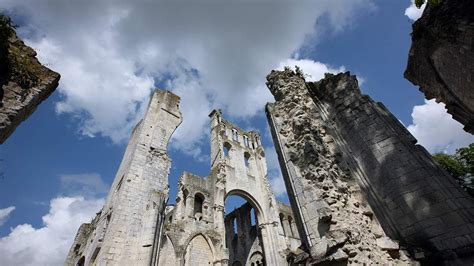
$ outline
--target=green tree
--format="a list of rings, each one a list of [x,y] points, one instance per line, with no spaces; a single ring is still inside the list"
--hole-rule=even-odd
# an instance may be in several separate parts
[[[474,196],[474,142],[468,146],[458,149],[454,155],[450,155],[442,153],[438,153],[433,155],[433,157],[447,172],[451,174],[463,188],[465,190],[472,196]]]

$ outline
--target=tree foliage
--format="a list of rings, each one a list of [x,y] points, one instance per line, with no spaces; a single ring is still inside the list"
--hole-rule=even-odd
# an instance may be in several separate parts
[[[442,153],[438,153],[433,155],[433,157],[440,165],[442,167],[455,178],[462,187],[472,196],[474,196],[474,143],[471,143],[469,146],[458,149],[454,155],[450,155]]]

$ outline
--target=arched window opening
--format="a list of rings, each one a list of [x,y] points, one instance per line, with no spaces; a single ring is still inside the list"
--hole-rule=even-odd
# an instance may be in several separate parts
[[[255,214],[255,210],[253,207],[250,212],[250,216],[251,226],[256,226],[257,224],[258,223],[257,218]]]
[[[168,219],[171,224],[172,221],[172,216],[170,215]]]
[[[77,266],[84,266],[85,264],[85,258],[86,257],[82,256],[77,263]]]
[[[249,142],[249,138],[248,137],[244,135],[243,138],[244,142],[244,146],[249,148],[250,146]]]
[[[188,200],[186,200],[189,195],[189,194],[188,190],[184,189],[183,192],[183,203],[185,207],[186,205],[186,201]]]
[[[257,248],[257,250],[266,250],[261,239],[261,232],[258,227],[259,222],[265,223],[257,218],[263,219],[260,212],[259,214],[259,205],[251,197],[244,194],[240,197],[238,192],[233,192],[232,190],[230,195],[226,196],[225,203],[225,233],[226,247],[228,248],[230,261],[229,260],[228,265],[232,265],[239,260],[239,256],[241,250],[245,250],[248,252]],[[255,266],[257,261],[261,261],[262,253],[258,252],[254,252],[254,254],[244,261],[240,260],[243,265],[253,265]]]
[[[284,235],[286,236],[285,228],[283,220],[284,216],[284,215],[280,213],[279,216],[280,220],[280,224],[282,228],[283,232]]]
[[[95,262],[96,258],[97,258],[98,254],[100,251],[100,247],[96,247],[96,248],[93,253],[91,257],[90,263],[91,261],[91,263]]]
[[[246,168],[250,168],[249,167],[250,154],[247,152],[245,152],[244,155],[244,160]]]
[[[232,138],[234,141],[238,141],[238,133],[236,129],[232,129]]]
[[[288,217],[289,228],[290,232],[289,232],[291,236],[295,237],[293,236],[295,236],[293,230],[293,225],[294,227],[293,222],[293,220],[291,216]]]
[[[232,222],[232,225],[234,230],[234,234],[237,235],[238,235],[238,231],[237,218],[235,217]]]
[[[225,142],[223,146],[224,154],[225,157],[229,157],[229,154],[232,147],[231,144],[230,144],[227,142]]]
[[[198,213],[202,214],[204,212],[202,212],[204,200],[204,196],[202,194],[198,193],[195,194],[194,203],[194,213],[192,214],[196,215]]]

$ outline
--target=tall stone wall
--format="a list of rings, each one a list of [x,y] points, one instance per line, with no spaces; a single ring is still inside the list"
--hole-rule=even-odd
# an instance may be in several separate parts
[[[41,64],[36,57],[36,52],[17,37],[13,29],[6,22],[7,18],[0,14],[0,144],[3,144],[21,122],[28,118],[35,110],[38,105],[49,97],[54,91],[58,85],[60,75]]]
[[[109,193],[104,207],[90,225],[83,225],[80,229],[66,261],[66,265],[75,265],[82,259],[85,265],[156,265],[159,259],[159,246],[164,210],[168,196],[168,177],[171,161],[167,154],[167,145],[172,134],[182,120],[179,109],[179,97],[167,91],[156,90],[150,101],[146,115],[133,131],[123,159]]]
[[[288,69],[284,71],[273,71],[267,78],[267,85],[275,97],[276,103],[267,105],[267,114],[282,170],[300,235],[314,259],[337,257],[342,250],[349,256],[349,262],[358,263],[364,261],[384,263],[398,260],[390,254],[399,247],[384,234],[394,239],[400,240],[403,246],[422,248],[434,256],[440,256],[444,259],[461,258],[471,252],[474,236],[474,202],[445,171],[440,168],[402,125],[382,104],[373,102],[368,96],[361,94],[355,77],[347,73],[335,75],[328,74],[322,81],[307,84],[302,76]]]
[[[420,89],[428,99],[435,99],[439,102],[445,103],[448,111],[456,120],[463,124],[466,131],[474,135],[474,89],[473,85],[474,77],[474,0],[442,0],[438,5],[428,4],[421,18],[413,24],[412,44],[408,59],[408,64],[404,76],[414,84],[420,86]]]

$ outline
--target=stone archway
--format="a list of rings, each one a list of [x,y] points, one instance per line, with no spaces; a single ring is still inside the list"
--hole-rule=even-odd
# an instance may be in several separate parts
[[[225,207],[226,211],[224,220],[225,228],[225,244],[228,250],[229,258],[229,265],[250,265],[249,260],[251,254],[255,253],[264,254],[264,244],[259,226],[260,221],[265,221],[260,204],[250,195],[244,191],[238,190],[232,190],[225,197]]]

